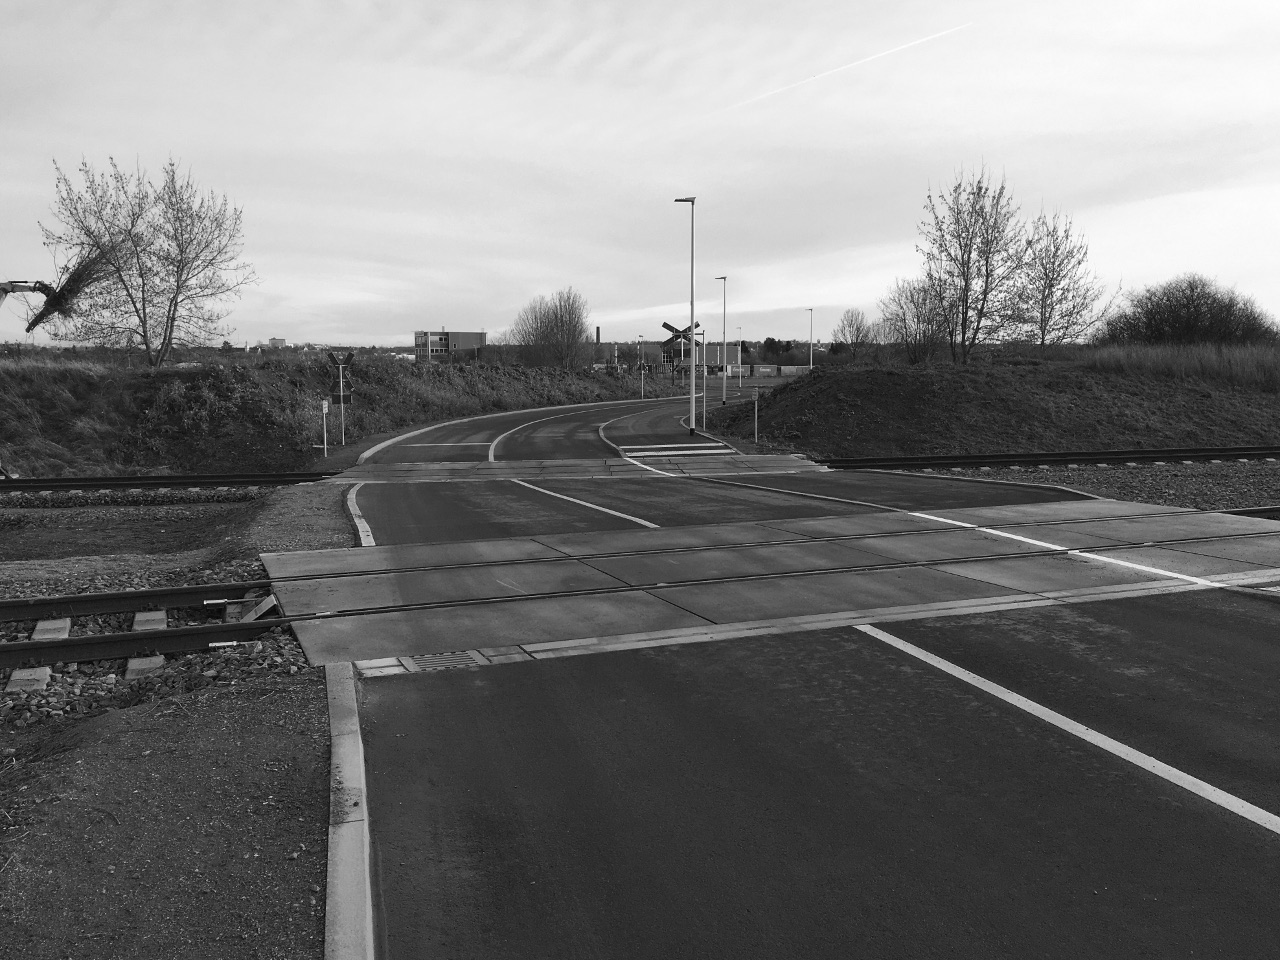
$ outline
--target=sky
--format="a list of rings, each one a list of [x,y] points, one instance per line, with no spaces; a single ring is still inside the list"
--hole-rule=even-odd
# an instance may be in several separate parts
[[[624,0],[380,0],[243,2],[239,0],[5,0],[0,85],[0,280],[54,279],[38,223],[51,224],[55,160],[64,170],[116,161],[156,172],[169,157],[244,210],[244,253],[259,277],[227,315],[233,340],[409,345],[420,329],[501,331],[530,299],[571,285],[585,295],[604,339],[663,338],[662,322],[688,323],[690,210],[673,199],[695,195],[698,321],[749,338],[808,339],[811,307],[815,338],[824,341],[846,307],[875,308],[894,279],[918,274],[917,231],[927,193],[981,164],[1006,179],[1025,216],[1060,208],[1089,242],[1093,270],[1112,288],[1135,290],[1191,270],[1206,274],[1280,316],[1280,4],[1265,2],[962,0]],[[21,339],[23,311],[13,298],[0,309],[0,341]]]

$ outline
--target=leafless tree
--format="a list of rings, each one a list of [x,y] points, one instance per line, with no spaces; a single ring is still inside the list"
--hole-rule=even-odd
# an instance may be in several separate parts
[[[925,257],[928,282],[939,297],[953,360],[966,364],[973,348],[980,342],[996,338],[1019,319],[1019,281],[1027,244],[1016,206],[1003,179],[996,185],[984,167],[968,176],[961,173],[949,188],[935,196],[931,189],[926,201],[927,216],[918,228],[923,242],[916,248]]]
[[[1096,308],[1105,288],[1088,267],[1088,246],[1075,231],[1070,218],[1056,211],[1049,217],[1043,211],[1029,226],[1021,288],[1022,312],[1027,332],[1041,346],[1080,340],[1106,315],[1110,304],[1100,310]]]
[[[831,333],[832,352],[848,353],[851,359],[855,359],[859,349],[875,341],[875,328],[868,320],[863,310],[856,308],[847,308]]]
[[[892,288],[879,302],[885,339],[902,345],[909,363],[915,364],[931,359],[948,339],[949,325],[943,315],[936,288],[927,277],[908,280],[897,279]]]
[[[49,323],[50,334],[59,339],[128,347],[140,345],[152,367],[163,364],[175,346],[205,345],[230,332],[218,325],[227,313],[222,305],[255,279],[251,266],[240,259],[242,244],[242,212],[222,196],[203,192],[172,158],[167,161],[157,185],[140,169],[127,174],[111,159],[109,171],[100,173],[85,161],[80,166],[82,185],[77,187],[55,163],[57,198],[52,211],[60,223],[55,229],[41,226],[46,243],[63,263],[93,260],[100,265],[104,278],[85,291],[75,312]]]
[[[570,286],[549,297],[538,296],[522,308],[508,333],[510,341],[521,346],[530,361],[537,364],[573,369],[585,365],[592,341],[587,321],[590,311],[587,300]]]

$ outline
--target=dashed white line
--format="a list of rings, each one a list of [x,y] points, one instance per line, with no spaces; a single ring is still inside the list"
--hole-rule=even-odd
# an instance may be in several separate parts
[[[1280,817],[1120,742],[910,643],[870,625],[858,625],[856,629],[979,689],[1054,726],[1193,793],[1276,834],[1280,834]]]
[[[602,506],[552,491],[518,479],[513,479],[512,482],[530,489],[611,515],[631,521],[648,528],[659,528],[658,524],[633,516],[606,508]]]

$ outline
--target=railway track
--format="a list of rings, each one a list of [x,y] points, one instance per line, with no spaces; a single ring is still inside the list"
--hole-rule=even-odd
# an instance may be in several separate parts
[[[434,610],[499,603],[511,600],[616,594],[638,592],[671,585],[663,583],[625,585],[543,594],[523,594],[518,597],[499,596],[361,608],[290,616],[262,617],[276,607],[272,580],[251,581],[66,596],[0,600],[0,622],[43,621],[117,613],[133,613],[201,607],[221,607],[235,612],[223,622],[46,640],[31,639],[0,644],[0,668],[47,665],[68,661],[117,659],[145,654],[197,652],[251,640],[269,629],[302,621],[356,617],[397,610]],[[278,584],[447,569],[549,562],[543,559],[486,561],[408,567],[387,571],[358,571],[278,578]],[[896,561],[847,568],[863,572],[1007,558],[1006,553],[944,560]],[[710,578],[689,583],[741,582],[782,577],[800,577],[840,572],[840,568],[828,568]],[[562,558],[566,563],[622,556],[685,552],[689,547],[667,547],[644,551],[607,552]],[[1197,537],[1152,541],[1137,546],[1170,546],[1205,540],[1235,540],[1274,535],[1269,533],[1248,533],[1215,537]],[[1180,516],[1217,513],[1256,516],[1280,516],[1280,506],[1222,511],[1177,511]],[[847,541],[886,536],[914,536],[937,531],[927,530],[885,534],[859,534],[814,538],[813,542]],[[1071,553],[1069,547],[1021,554],[1027,556]],[[1027,521],[1002,527],[1035,529],[1042,521]],[[1091,549],[1096,552],[1134,547],[1128,543]],[[714,544],[698,549],[723,550],[725,544]],[[1252,587],[1223,587],[1256,594]],[[1153,514],[1139,514],[1134,519],[1150,519]],[[758,542],[739,546],[756,548]],[[1091,522],[1083,521],[1053,521],[1057,523]]]
[[[330,472],[310,472],[306,473],[240,474],[205,474],[158,476],[127,476],[28,478],[11,479],[0,477],[0,494],[8,492],[22,492],[153,489],[182,489],[259,486],[275,486],[313,483],[335,475]]]
[[[817,462],[834,469],[884,469],[911,470],[1008,466],[1086,465],[1128,463],[1181,463],[1280,459],[1280,445],[1207,447],[1058,452],[1023,454],[1019,453],[845,458],[814,458]]]

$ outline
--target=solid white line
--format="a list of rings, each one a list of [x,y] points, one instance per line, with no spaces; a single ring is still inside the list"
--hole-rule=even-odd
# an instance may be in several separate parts
[[[363,452],[357,460],[357,465],[365,463],[369,458],[390,446],[399,444],[408,439],[428,432],[450,426],[506,416],[518,411],[503,410],[491,413],[470,416],[436,423],[413,430],[381,442]],[[671,401],[671,397],[657,397],[644,399],[626,400],[596,401],[586,403],[549,406],[528,409],[520,412],[529,413],[555,409],[572,409],[579,410],[590,407],[632,403],[638,404]]]
[[[348,492],[346,500],[349,511],[358,533],[361,546],[375,546],[376,544],[370,528],[363,516],[357,504],[356,496],[359,489],[363,486],[365,482],[359,482],[354,484]]]
[[[599,505],[554,492],[519,479],[513,479],[512,482],[539,492],[631,521],[648,528],[658,528],[659,525],[636,517],[612,510]]]
[[[1048,549],[1066,551],[1068,555],[1091,559],[1167,578],[1173,578],[1203,586],[1222,589],[1225,585],[1212,580],[1140,564],[1134,562],[1077,549],[1070,549],[1063,546],[1022,536],[993,528],[979,526],[970,523],[913,511],[910,515],[954,525]]]
[[[408,447],[445,447],[460,446],[481,445],[488,446],[490,441],[474,441],[472,442],[432,443],[407,443],[402,445]]]
[[[529,426],[570,415],[576,411],[554,415],[523,423],[516,426],[495,438],[489,446],[488,460],[491,462],[496,462],[496,449],[501,440],[514,433]]]
[[[860,625],[855,628],[1054,726],[1193,793],[1272,832],[1280,835],[1280,817],[1094,730],[937,656],[871,625]]]
[[[703,448],[710,447],[720,448],[726,446],[718,442],[713,443],[693,444],[679,443],[635,445],[622,445],[621,449],[632,450],[671,449]]]

